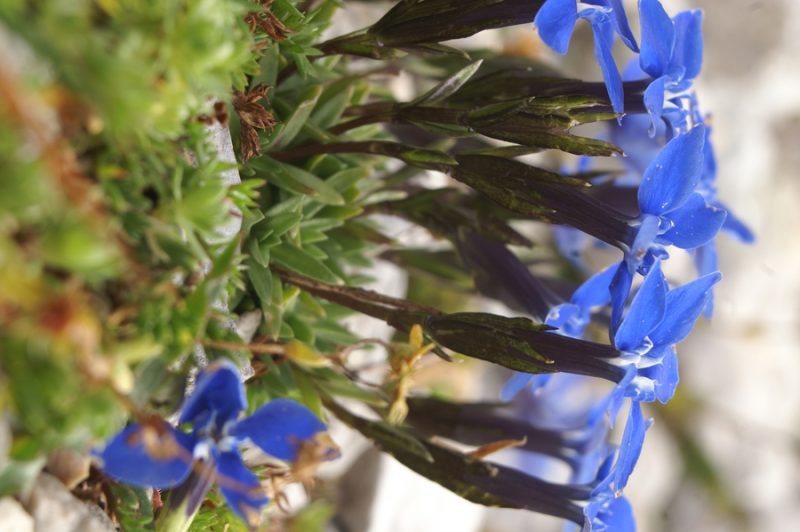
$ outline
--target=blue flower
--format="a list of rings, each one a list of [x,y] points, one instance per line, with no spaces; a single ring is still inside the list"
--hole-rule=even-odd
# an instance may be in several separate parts
[[[700,71],[702,64],[703,48],[702,27],[702,12],[698,10],[682,12],[670,19],[659,0],[640,0],[639,7],[642,32],[641,37],[640,68],[654,79],[644,93],[644,103],[652,119],[651,136],[655,134],[655,128],[658,122],[665,113],[665,99],[672,105],[667,114],[674,126],[679,127],[686,115],[680,108],[680,93],[687,90]]]
[[[622,439],[616,452],[608,455],[605,462],[597,469],[595,486],[592,491],[590,500],[583,510],[585,518],[583,532],[623,532],[636,530],[635,518],[629,503],[622,493],[641,453],[646,431],[652,424],[652,420],[644,418],[640,402],[632,401]]]
[[[677,358],[674,346],[685,338],[702,312],[710,296],[712,287],[722,278],[719,272],[711,273],[680,287],[670,290],[661,270],[660,262],[656,262],[639,289],[621,323],[614,334],[614,345],[622,353],[618,364],[626,369],[626,377],[618,385],[618,395],[630,397],[636,400],[649,402],[656,400],[665,403],[672,397],[678,382]]]
[[[555,51],[561,54],[566,54],[576,21],[581,17],[591,23],[594,39],[596,59],[601,68],[608,93],[615,112],[622,113],[624,109],[622,80],[612,55],[612,49],[615,33],[619,35],[625,44],[634,52],[638,52],[638,47],[629,25],[621,0],[593,0],[580,2],[586,6],[579,11],[577,0],[546,0],[537,13],[534,22],[543,41]]]
[[[678,380],[676,355],[674,346],[686,337],[708,301],[712,287],[722,278],[718,272],[711,273],[680,287],[670,290],[661,271],[661,264],[658,260],[647,275],[620,324],[612,329],[613,346],[568,337],[553,331],[532,328],[522,319],[507,319],[505,325],[508,329],[501,334],[498,330],[498,345],[509,344],[508,352],[517,355],[528,346],[537,356],[525,358],[543,373],[566,372],[601,378],[617,384],[615,406],[625,397],[648,402],[658,399],[665,403],[673,394]],[[427,322],[432,330],[449,320],[458,322],[458,313],[444,318],[429,318]],[[453,348],[450,338],[443,335],[436,339],[443,345]],[[620,264],[614,276],[628,269]],[[618,411],[616,406],[608,408],[611,413]],[[464,353],[470,354],[469,346],[465,347]],[[466,344],[458,344],[462,350]]]
[[[637,184],[648,167],[658,155],[664,144],[668,132],[663,122],[659,122],[658,134],[653,139],[643,134],[646,130],[649,119],[644,115],[626,115],[619,126],[610,124],[611,132],[610,137],[612,141],[623,149],[627,156],[622,160],[627,168],[627,172],[623,178],[614,180],[614,186],[625,186]],[[751,243],[756,239],[747,225],[732,213],[730,209],[719,200],[716,185],[717,167],[711,135],[711,128],[705,125],[705,138],[703,148],[702,174],[694,191],[702,196],[710,207],[728,213],[720,230],[745,243]],[[689,250],[694,259],[697,271],[700,276],[717,271],[717,256],[715,239],[711,239],[704,244]],[[703,118],[697,110],[697,104],[693,97],[692,111],[695,123],[704,123]],[[703,314],[710,318],[714,306],[711,298]]]
[[[684,249],[694,249],[710,241],[723,225],[726,215],[726,211],[708,203],[697,189],[703,174],[704,157],[705,127],[700,125],[668,142],[646,169],[639,187],[637,196],[640,214],[635,236],[625,259],[629,272],[638,271],[644,275],[656,259],[668,257],[663,247],[671,245]]]
[[[326,430],[325,425],[307,408],[290,399],[275,399],[258,409],[249,417],[238,419],[247,404],[239,373],[230,362],[219,362],[210,367],[198,377],[196,389],[186,400],[181,410],[178,424],[191,423],[193,430],[189,433],[176,429],[158,417],[131,424],[111,439],[102,451],[96,453],[106,474],[122,482],[138,486],[162,489],[178,486],[188,478],[193,470],[210,466],[216,474],[222,494],[233,511],[251,526],[257,524],[262,510],[269,500],[257,476],[245,466],[238,448],[245,443],[252,443],[268,454],[280,460],[294,461],[305,442],[310,442]]]

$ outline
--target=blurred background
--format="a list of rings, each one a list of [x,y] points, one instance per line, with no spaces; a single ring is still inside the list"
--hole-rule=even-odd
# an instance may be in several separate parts
[[[654,418],[639,464],[625,493],[632,501],[641,532],[791,530],[800,526],[800,346],[798,315],[800,303],[800,127],[800,3],[795,0],[663,0],[667,12],[699,8],[705,10],[705,56],[703,72],[695,84],[704,110],[710,114],[718,160],[720,197],[758,235],[755,245],[745,246],[723,234],[718,241],[723,282],[718,288],[714,320],[701,320],[679,350],[682,383],[677,397],[668,406],[652,405],[646,413]],[[324,474],[338,485],[338,523],[344,530],[378,532],[498,532],[522,530],[560,530],[563,523],[524,512],[481,508],[416,475],[339,426],[336,437],[347,455]],[[512,52],[530,54],[558,66],[577,78],[601,79],[593,58],[589,25],[579,24],[566,60],[545,49],[531,28],[486,32],[473,38],[469,45],[502,47]],[[482,366],[438,368],[435,361],[418,380],[438,383],[444,370],[449,384],[464,396],[489,398],[505,375],[485,375]],[[357,3],[333,33],[370,24],[385,10],[382,2]],[[403,296],[409,288],[401,273],[387,264],[380,267],[378,291]],[[355,323],[362,335],[390,335],[390,331],[371,321]],[[404,238],[419,238],[405,226],[389,220],[391,233]],[[689,268],[689,262],[675,252],[672,266]],[[635,2],[629,2],[628,15],[636,27]],[[628,57],[620,55],[617,62],[624,64]],[[405,90],[401,78],[396,88]]]

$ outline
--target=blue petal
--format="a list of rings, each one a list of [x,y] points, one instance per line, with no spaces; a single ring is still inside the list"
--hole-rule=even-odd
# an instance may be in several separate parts
[[[678,106],[678,102],[672,101],[676,105],[665,106],[662,117],[667,123],[667,137],[671,138],[676,136],[690,128],[690,124],[691,112]]]
[[[698,193],[693,193],[682,206],[665,216],[674,223],[672,228],[658,238],[666,245],[674,245],[682,249],[694,249],[712,240],[722,227],[727,215],[726,211],[706,203],[705,199]]]
[[[640,403],[637,401],[632,401],[631,407],[625,427],[619,449],[617,461],[614,467],[614,484],[615,490],[620,491],[624,489],[640,455],[644,441],[646,429],[649,427],[649,423],[644,419]]]
[[[644,93],[644,104],[650,117],[651,123],[648,132],[650,137],[655,137],[660,122],[663,114],[665,91],[665,84],[666,78],[663,76],[658,78],[649,84]]]
[[[547,0],[541,7],[535,16],[534,23],[538,29],[539,35],[546,44],[555,51],[561,54],[566,54],[573,31],[578,18],[577,9],[577,4],[575,0]]]
[[[638,53],[639,49],[634,36],[630,28],[624,8],[622,0],[608,0],[614,15],[614,21],[616,30],[627,47],[632,51]]]
[[[683,78],[690,80],[695,79],[701,70],[703,55],[702,12],[698,10],[681,12],[673,18],[675,33],[675,45],[672,59],[672,63],[684,69]]]
[[[108,475],[122,482],[142,487],[151,487],[161,489],[172,487],[182,482],[192,470],[194,439],[189,435],[178,431],[165,423],[160,425],[149,425],[131,424],[111,439],[103,450],[95,454],[102,462],[102,469]],[[143,441],[152,438],[152,443],[146,448]]]
[[[648,214],[661,215],[680,207],[694,191],[702,175],[704,156],[703,148],[705,136],[705,128],[701,125],[694,128],[687,133],[674,138],[664,147],[655,159],[646,169],[638,193],[638,200],[641,211]]]
[[[621,261],[617,267],[613,278],[609,288],[611,294],[612,312],[611,335],[613,336],[620,325],[625,304],[629,295],[633,276],[632,272],[625,261]]]
[[[269,499],[258,478],[246,467],[237,451],[221,452],[215,449],[214,458],[216,463],[217,479],[220,489],[229,507],[244,521],[253,528],[259,524],[263,507],[268,503]]]
[[[651,339],[656,346],[665,346],[678,343],[688,335],[694,323],[702,311],[710,294],[711,288],[721,279],[721,275],[718,271],[698,279],[668,292],[666,299],[666,312],[664,318],[650,335]]]
[[[653,328],[664,318],[667,284],[661,269],[660,262],[657,262],[645,279],[633,300],[627,314],[615,334],[614,341],[616,348],[622,351],[639,351],[645,343],[645,339]]]
[[[247,405],[244,388],[241,382],[241,376],[235,365],[227,361],[219,361],[210,366],[198,376],[196,387],[190,396],[186,400],[182,408],[179,423],[191,422],[197,425],[204,425],[209,422],[213,423],[220,429],[228,422],[237,418]]]
[[[718,201],[714,203],[715,205],[726,210],[728,214],[722,227],[724,231],[731,234],[738,239],[741,243],[751,244],[755,242],[755,236],[751,229],[742,221],[731,212],[725,205]]]
[[[625,254],[625,261],[630,271],[639,271],[643,276],[647,274],[654,264],[657,257],[664,258],[668,257],[661,247],[656,245],[656,241],[662,226],[662,220],[658,215],[645,214],[641,217],[641,221],[636,229],[634,238],[629,250]]]
[[[654,78],[660,77],[667,73],[675,43],[675,37],[673,23],[661,4],[659,0],[640,0],[639,4],[641,27],[641,41],[640,62],[642,69]]]
[[[634,380],[637,376],[637,368],[632,363],[625,368],[626,372],[622,379],[616,385],[607,398],[607,406],[606,413],[608,416],[610,427],[613,428],[616,422],[617,417],[623,401],[628,393],[628,390]]]
[[[693,250],[693,256],[698,275],[703,276],[718,270],[718,259],[715,240],[711,241],[702,246]],[[708,319],[712,318],[714,307],[714,295],[713,290],[709,292],[708,298],[703,310],[703,316]]]
[[[612,54],[613,36],[613,30],[610,22],[606,17],[598,16],[592,16],[590,19],[594,37],[595,53],[596,59],[601,69],[608,94],[613,110],[617,113],[622,113],[624,110],[624,99],[623,86],[621,78]]]
[[[571,303],[564,303],[551,308],[546,318],[545,323],[550,326],[558,328],[562,328],[566,324],[572,321],[580,321],[581,310],[578,306]]]
[[[597,509],[593,509],[588,511],[594,515],[588,515],[582,532],[636,532],[636,525],[632,507],[628,500],[624,497],[610,497],[601,505]]]
[[[504,385],[500,393],[500,399],[503,401],[512,401],[532,380],[535,375],[521,372],[515,372]]]
[[[283,398],[279,398],[271,401],[257,410],[254,414],[240,421],[233,429],[233,435],[242,439],[249,439],[266,453],[281,460],[292,461],[296,459],[300,444],[310,439],[317,434],[326,430],[326,426],[306,407],[295,401]]]
[[[587,246],[590,237],[581,231],[570,226],[556,225],[553,228],[553,236],[555,244],[560,254],[581,270],[586,270],[587,267],[583,260],[582,255]]]
[[[652,138],[644,134],[652,122],[649,116],[642,114],[628,114],[622,119],[621,126],[617,126],[612,122],[608,122],[611,132],[610,141],[623,149],[625,156],[622,161],[630,170],[634,177],[630,181],[632,185],[638,185],[642,175],[648,166],[656,157],[664,144],[659,139],[663,138],[666,126],[663,121],[657,121],[657,138]]]
[[[704,171],[702,181],[709,187],[713,185],[717,175],[717,165],[715,151],[711,137],[712,129],[706,125],[706,135],[704,147]]]
[[[625,67],[622,73],[622,77],[623,81],[636,81],[645,80],[651,77],[647,73],[642,70],[638,59],[634,58],[635,59],[631,59]]]
[[[679,381],[678,364],[677,354],[673,346],[669,346],[662,351],[661,361],[654,365],[640,370],[640,375],[653,381],[653,388],[655,396],[661,403],[665,404],[673,397]]]
[[[572,303],[587,312],[594,308],[604,306],[610,303],[611,295],[609,288],[616,272],[616,266],[612,265],[591,277],[576,290],[571,299]]]

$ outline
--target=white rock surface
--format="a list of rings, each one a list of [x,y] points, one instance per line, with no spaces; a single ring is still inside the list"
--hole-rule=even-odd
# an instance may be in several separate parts
[[[116,530],[112,522],[101,512],[73,496],[65,486],[55,477],[46,473],[41,473],[37,479],[27,501],[27,507],[35,522],[35,532],[108,532]]]
[[[34,520],[25,510],[21,504],[16,500],[10,497],[5,497],[0,500],[0,530],[7,532],[34,532]]]

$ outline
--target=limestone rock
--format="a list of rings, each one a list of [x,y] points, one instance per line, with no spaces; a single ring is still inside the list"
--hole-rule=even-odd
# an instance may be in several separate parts
[[[0,530],[11,532],[34,532],[34,520],[24,509],[18,501],[10,497],[5,497],[0,500]]]
[[[95,511],[87,504],[77,498],[55,477],[46,473],[41,473],[37,479],[28,499],[28,509],[34,519],[35,527],[35,532],[115,532],[116,528],[107,516],[101,512]]]

